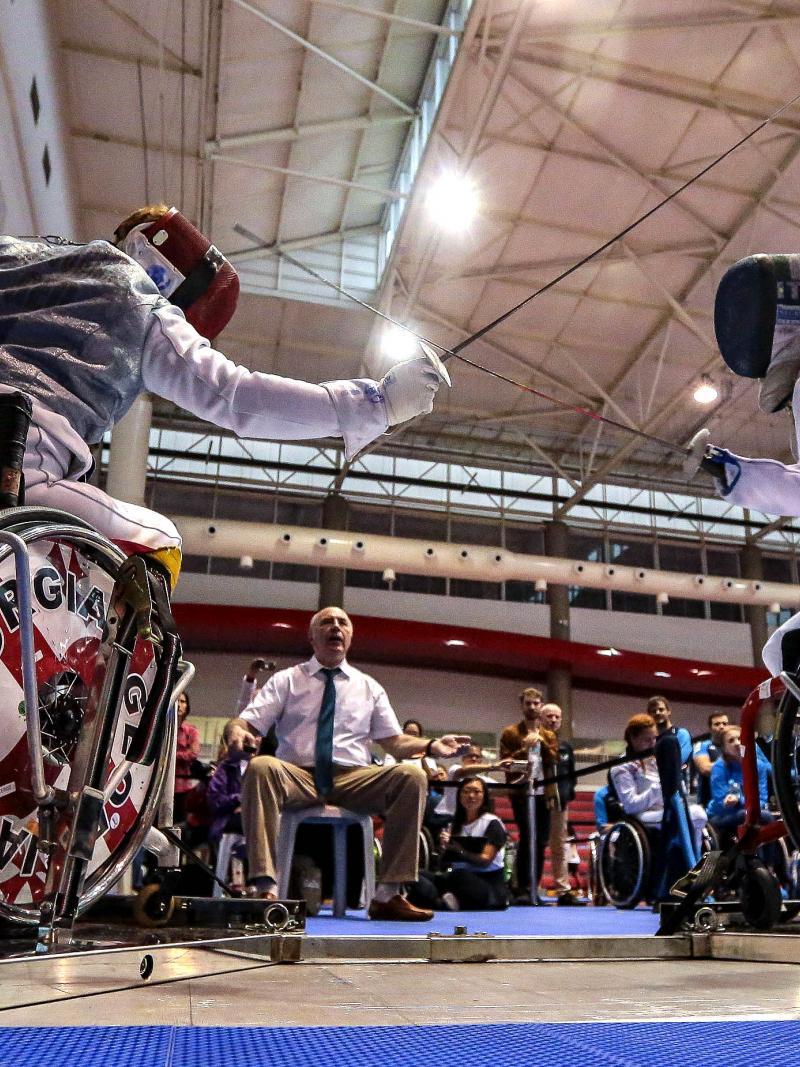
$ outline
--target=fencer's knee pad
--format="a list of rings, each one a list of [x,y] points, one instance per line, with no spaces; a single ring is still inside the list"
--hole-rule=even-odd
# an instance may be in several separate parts
[[[727,270],[720,282],[715,299],[714,319],[716,338],[724,361],[736,375],[752,378],[764,378],[774,352],[800,331],[800,254],[757,254],[742,259]]]

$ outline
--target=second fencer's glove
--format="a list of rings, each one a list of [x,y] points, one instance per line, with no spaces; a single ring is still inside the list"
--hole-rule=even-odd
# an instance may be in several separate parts
[[[430,413],[433,408],[434,398],[441,382],[441,377],[428,358],[421,356],[397,364],[386,374],[379,384],[385,400],[387,418],[390,426],[405,422],[419,415]]]
[[[718,490],[722,496],[726,496],[738,480],[740,469],[739,464],[735,457],[725,449],[711,445],[707,445],[699,467],[714,478]],[[730,465],[733,469],[729,471],[726,465]]]

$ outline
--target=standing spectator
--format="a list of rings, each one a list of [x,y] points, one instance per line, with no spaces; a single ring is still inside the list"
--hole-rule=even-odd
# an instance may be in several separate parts
[[[693,762],[697,775],[697,802],[707,808],[711,799],[710,777],[713,763],[719,758],[724,734],[729,725],[729,719],[727,713],[719,712],[712,712],[708,718],[708,725],[711,737],[707,740],[698,742],[694,745],[693,754]]]
[[[515,872],[517,891],[514,904],[539,904],[537,887],[543,866],[544,852],[549,836],[551,808],[558,806],[558,792],[554,784],[537,788],[535,796],[536,861],[535,878],[531,883],[530,828],[528,818],[528,800],[524,786],[528,774],[519,772],[508,772],[507,783],[519,787],[511,792],[511,802],[519,834]],[[553,776],[558,764],[558,741],[556,735],[541,724],[542,694],[535,687],[527,687],[519,696],[523,717],[520,721],[505,728],[500,737],[500,758],[528,761],[529,772],[536,779]]]
[[[671,733],[677,738],[680,748],[681,762],[683,766],[687,765],[692,755],[692,740],[689,731],[682,727],[674,727],[671,720],[671,711],[668,701],[663,696],[654,696],[648,699],[646,712],[656,723],[658,738]]]
[[[185,721],[190,713],[190,700],[187,692],[183,692],[178,698],[176,707],[179,726],[177,735],[173,819],[174,824],[183,823],[186,817],[186,804],[187,794],[191,792],[196,783],[192,768],[195,761],[199,758],[201,746],[200,734],[196,726]]]
[[[572,889],[567,861],[568,817],[568,804],[575,799],[575,777],[561,779],[557,784],[559,799],[559,808],[550,811],[550,825],[549,844],[552,876],[555,884],[558,905],[582,905],[586,902]],[[575,767],[574,750],[569,743],[558,738],[557,774],[562,775],[574,775]],[[557,736],[562,725],[563,715],[561,707],[554,703],[547,703],[541,707],[542,723]]]

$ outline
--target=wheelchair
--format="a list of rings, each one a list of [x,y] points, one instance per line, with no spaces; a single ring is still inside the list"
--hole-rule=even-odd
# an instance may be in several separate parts
[[[633,909],[643,900],[650,900],[656,888],[654,884],[659,872],[654,869],[655,857],[660,849],[661,831],[659,825],[646,825],[633,817],[625,816],[612,823],[608,829],[597,837],[594,849],[596,879],[599,890],[598,899],[606,901],[619,909]],[[706,855],[719,847],[715,830],[707,823],[701,831],[701,855]]]
[[[129,557],[81,519],[52,509],[19,506],[11,477],[12,490],[0,498],[0,622],[0,919],[9,927],[39,926],[39,950],[70,938],[74,919],[113,886],[139,849],[158,812],[160,799],[171,774],[176,722],[172,703],[188,682],[193,668],[181,661],[181,646],[172,617],[166,577],[141,557]],[[0,486],[5,490],[13,467],[5,440],[0,457]],[[26,400],[18,394],[9,394],[17,408],[0,412],[4,435]],[[30,412],[16,433],[23,450]]]
[[[647,897],[652,879],[653,834],[658,832],[658,827],[652,827],[649,832],[640,821],[625,816],[614,822],[600,835],[596,845],[596,873],[600,899],[604,899],[619,909],[632,909]]]

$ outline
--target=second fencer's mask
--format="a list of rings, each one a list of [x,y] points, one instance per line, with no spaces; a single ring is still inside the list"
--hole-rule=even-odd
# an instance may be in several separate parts
[[[142,267],[165,298],[182,309],[188,321],[204,337],[213,340],[227,324],[235,311],[239,292],[239,280],[235,269],[219,250],[174,207],[157,219],[134,227],[119,243],[119,247]]]

